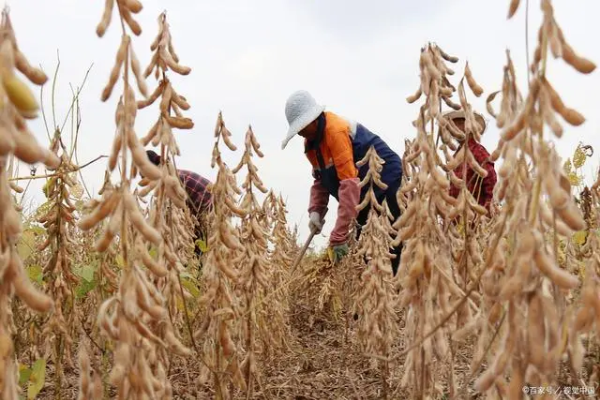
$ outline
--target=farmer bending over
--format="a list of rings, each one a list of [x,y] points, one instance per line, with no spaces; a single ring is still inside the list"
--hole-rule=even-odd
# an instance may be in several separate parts
[[[489,160],[490,155],[483,145],[479,143],[471,136],[468,142],[468,149],[473,155],[475,159],[487,172],[487,176],[483,178],[476,173],[468,164],[467,169],[466,180],[468,189],[479,204],[487,209],[489,215],[491,212],[491,207],[493,199],[493,192],[497,179],[496,173],[493,162]],[[465,118],[464,111],[452,111],[444,115],[447,120],[455,125],[460,130],[466,133],[465,126]],[[482,115],[474,112],[476,120],[481,127],[481,135],[486,130],[486,122]],[[461,189],[451,184],[449,194],[457,199]],[[454,171],[455,175],[462,180],[464,172],[462,162]],[[464,144],[464,139],[455,153],[456,154],[460,151]]]
[[[188,195],[187,203],[192,213],[192,216],[196,219],[195,224],[195,237],[194,241],[201,240],[206,240],[206,235],[203,228],[202,217],[212,206],[212,197],[208,188],[211,182],[198,174],[187,170],[177,170],[178,176]],[[156,152],[148,149],[147,153],[149,160],[159,167],[161,158]],[[199,247],[195,244],[195,252],[199,257],[202,253]]]
[[[357,215],[356,207],[362,200],[369,189],[368,184],[360,191],[359,184],[368,171],[368,163],[357,170],[356,163],[364,157],[372,145],[380,157],[385,160],[381,174],[382,181],[389,186],[385,191],[374,185],[375,194],[380,204],[385,198],[392,214],[395,219],[399,217],[400,211],[396,196],[401,183],[402,173],[401,158],[379,137],[360,124],[346,119],[328,111],[324,111],[325,107],[316,103],[313,97],[306,91],[297,91],[288,98],[285,109],[285,113],[289,126],[287,136],[282,144],[282,150],[296,134],[304,137],[305,153],[313,168],[314,181],[310,190],[309,213],[309,227],[313,233],[321,233],[330,195],[336,198],[339,203],[335,227],[330,235],[328,251],[333,262],[337,262],[349,252],[348,243],[351,222],[355,217],[358,224],[357,237],[360,237],[361,228],[366,224],[369,208],[365,208]],[[401,255],[402,243],[391,251],[397,257],[391,261],[393,274],[397,273]]]

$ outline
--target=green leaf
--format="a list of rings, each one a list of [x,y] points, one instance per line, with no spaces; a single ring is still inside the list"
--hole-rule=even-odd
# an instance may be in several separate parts
[[[205,241],[201,240],[196,240],[195,243],[202,252],[202,253],[206,253],[208,251],[208,247]]]
[[[33,400],[39,394],[43,387],[45,382],[46,359],[38,359],[33,366],[31,375],[29,380],[30,384],[28,388],[28,400]]]
[[[35,237],[34,232],[28,229],[24,231],[17,245],[17,250],[19,255],[24,262],[29,258],[34,251],[35,243]]]
[[[115,259],[118,267],[123,268],[124,268],[125,264],[124,259],[121,254],[118,254]]]
[[[581,183],[582,182],[582,178],[574,172],[570,172],[567,176],[569,181],[572,186],[579,186]]]
[[[52,201],[48,201],[44,203],[39,207],[37,208],[34,215],[37,217],[43,216],[44,215],[48,213],[52,208],[54,206],[54,202]]]
[[[85,281],[90,282],[94,281],[94,276],[96,269],[97,271],[97,267],[98,266],[93,263],[89,264],[78,267],[75,267],[73,270],[75,274],[79,277],[84,279]]]
[[[32,372],[32,370],[27,367],[27,366],[23,364],[19,364],[19,385],[22,386],[26,384],[29,380]]]
[[[578,169],[582,167],[585,164],[587,156],[582,147],[581,142],[577,147],[574,153],[573,158],[573,165]]]
[[[573,241],[580,246],[584,245],[586,241],[587,233],[586,231],[577,231],[573,236]]]
[[[26,267],[26,271],[28,276],[30,280],[38,283],[41,284],[43,283],[43,274],[42,267],[38,265],[30,265]]]
[[[563,165],[563,169],[565,173],[566,174],[568,175],[572,170],[572,165],[571,160],[572,159],[568,158]]]
[[[94,279],[94,275],[96,270],[95,266],[91,265],[84,265],[82,269],[81,277],[87,281],[88,282],[92,282]]]
[[[194,285],[194,283],[189,280],[185,279],[181,280],[182,285],[194,298],[198,298],[200,296],[200,292],[198,288]]]
[[[84,189],[83,188],[79,182],[77,182],[76,185],[71,187],[71,195],[76,199],[81,199],[84,193]],[[71,177],[75,179],[77,178],[75,177]]]
[[[77,299],[80,299],[84,297],[91,291],[96,287],[97,283],[96,281],[89,282],[85,280],[83,280],[75,289],[75,294]]]
[[[34,235],[38,236],[46,234],[46,230],[41,226],[37,225],[33,225],[28,228],[28,230],[31,230],[34,234]]]

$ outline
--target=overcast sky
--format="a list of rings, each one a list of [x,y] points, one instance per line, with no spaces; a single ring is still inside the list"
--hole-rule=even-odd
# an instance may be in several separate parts
[[[150,44],[157,33],[157,16],[166,8],[176,50],[182,63],[193,68],[190,75],[182,77],[169,73],[177,91],[188,98],[192,108],[185,114],[195,121],[195,129],[176,133],[182,152],[178,165],[214,179],[217,173],[210,166],[214,126],[220,109],[239,149],[235,154],[222,147],[226,162],[235,166],[242,154],[244,135],[250,123],[262,146],[266,158],[256,161],[264,183],[287,199],[290,223],[299,223],[301,241],[308,237],[307,212],[311,175],[300,138],[293,139],[284,152],[280,148],[287,129],[284,111],[286,98],[296,89],[308,90],[330,110],[357,120],[379,135],[401,155],[404,149],[404,139],[413,137],[415,133],[411,123],[418,113],[418,104],[408,105],[404,99],[418,88],[418,64],[420,48],[429,41],[436,42],[447,52],[460,58],[453,83],[457,84],[467,59],[475,77],[485,91],[482,99],[469,98],[479,111],[485,112],[484,97],[500,88],[506,48],[511,50],[522,88],[526,80],[525,39],[525,0],[513,20],[507,20],[508,0],[483,1],[479,0],[415,1],[385,0],[360,1],[354,0],[255,0],[143,1],[144,9],[136,18],[143,28],[142,35],[133,39],[134,50],[145,68],[151,57]],[[20,47],[32,64],[41,65],[49,75],[53,75],[59,51],[61,63],[56,90],[57,120],[63,121],[71,99],[70,85],[80,85],[89,67],[94,64],[80,100],[82,118],[79,160],[83,163],[109,151],[114,133],[114,112],[120,90],[119,85],[105,104],[99,99],[114,62],[121,32],[115,18],[104,38],[97,38],[95,30],[103,11],[104,1],[58,0],[47,1],[14,0],[7,2]],[[580,140],[599,148],[600,127],[599,72],[584,76],[567,67],[561,60],[552,60],[548,69],[549,78],[566,103],[582,112],[588,120],[582,127],[567,130],[558,144],[560,154],[567,158]],[[600,63],[600,50],[598,46],[600,3],[596,0],[582,0],[577,2],[553,1],[557,19],[574,50]],[[84,174],[88,187],[96,193],[101,184],[106,164],[104,160],[85,169]],[[533,52],[541,17],[540,0],[532,0],[530,8],[530,45]],[[155,107],[139,111],[135,127],[139,136],[144,135],[157,118]],[[337,204],[332,197],[325,232],[313,243],[323,246],[335,222]],[[482,141],[491,153],[497,144],[498,130],[491,126]],[[42,118],[30,124],[40,143],[48,143]],[[42,201],[41,180],[30,185],[28,195],[38,203]],[[50,107],[50,82],[43,95],[46,108]],[[600,163],[592,162],[585,172],[589,175]],[[152,90],[157,84],[151,76],[147,82]]]

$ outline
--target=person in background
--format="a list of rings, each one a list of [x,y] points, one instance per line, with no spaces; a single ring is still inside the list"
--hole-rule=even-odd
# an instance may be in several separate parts
[[[202,176],[194,172],[186,170],[177,169],[178,176],[188,196],[187,203],[192,215],[195,219],[195,237],[194,242],[200,240],[207,241],[206,233],[204,228],[205,222],[202,217],[206,213],[212,208],[212,197],[209,189],[211,182]],[[155,165],[160,166],[161,156],[149,149],[146,153],[150,161]],[[195,254],[199,256],[203,253],[195,242]]]
[[[286,137],[282,144],[282,150],[294,136],[298,135],[304,138],[305,153],[312,167],[314,181],[310,190],[309,211],[309,227],[316,235],[322,230],[328,208],[329,196],[333,196],[338,202],[337,220],[334,228],[330,235],[328,251],[331,261],[336,263],[349,253],[348,243],[351,221],[357,219],[357,238],[367,221],[369,206],[358,213],[356,209],[369,189],[369,185],[359,189],[360,180],[364,178],[368,170],[368,163],[358,170],[356,165],[373,145],[377,153],[385,162],[381,175],[382,181],[389,186],[385,191],[375,186],[375,194],[380,204],[385,199],[395,220],[400,216],[400,209],[397,201],[396,194],[401,184],[402,174],[401,158],[378,136],[359,123],[344,118],[330,111],[325,111],[325,107],[317,103],[309,92],[301,90],[295,92],[288,98],[285,108],[285,113],[289,127]],[[396,256],[392,261],[392,273],[396,275],[400,261],[402,244],[390,251]]]
[[[479,143],[471,136],[467,144],[469,150],[473,155],[475,159],[487,172],[487,176],[483,178],[476,173],[471,167],[467,165],[466,180],[467,184],[467,188],[480,205],[484,207],[488,210],[488,215],[492,214],[493,193],[497,180],[494,164],[490,159],[490,155],[483,145]],[[465,132],[465,119],[464,110],[447,112],[444,116],[449,122],[454,124],[460,131]],[[486,122],[482,115],[474,112],[476,120],[481,127],[481,135],[486,130]],[[451,183],[449,194],[453,197],[457,198],[461,189]],[[454,171],[455,175],[463,180],[463,164],[461,163]],[[465,144],[463,140],[454,154],[457,154]]]

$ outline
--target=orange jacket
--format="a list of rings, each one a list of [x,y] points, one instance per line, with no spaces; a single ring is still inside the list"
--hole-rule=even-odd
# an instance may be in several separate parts
[[[352,142],[350,137],[351,131],[351,125],[344,119],[331,112],[325,112],[326,120],[326,129],[323,140],[320,147],[327,167],[335,165],[339,180],[358,178],[358,171],[355,165]],[[306,155],[315,170],[319,168],[315,150],[309,150]],[[309,141],[305,140],[305,146]]]
[[[326,123],[322,141],[319,147],[321,151],[326,168],[330,173],[333,167],[339,181],[338,200],[338,214],[335,226],[330,236],[330,245],[335,245],[347,242],[350,223],[357,215],[356,207],[360,201],[360,193],[358,171],[355,165],[351,135],[353,128],[348,121],[331,112],[325,112]],[[306,150],[306,155],[312,166],[315,179],[311,188],[309,212],[317,211],[323,218],[327,212],[327,207],[330,193],[328,189],[317,176],[320,170],[316,149]],[[309,141],[305,139],[305,146],[309,145]]]

